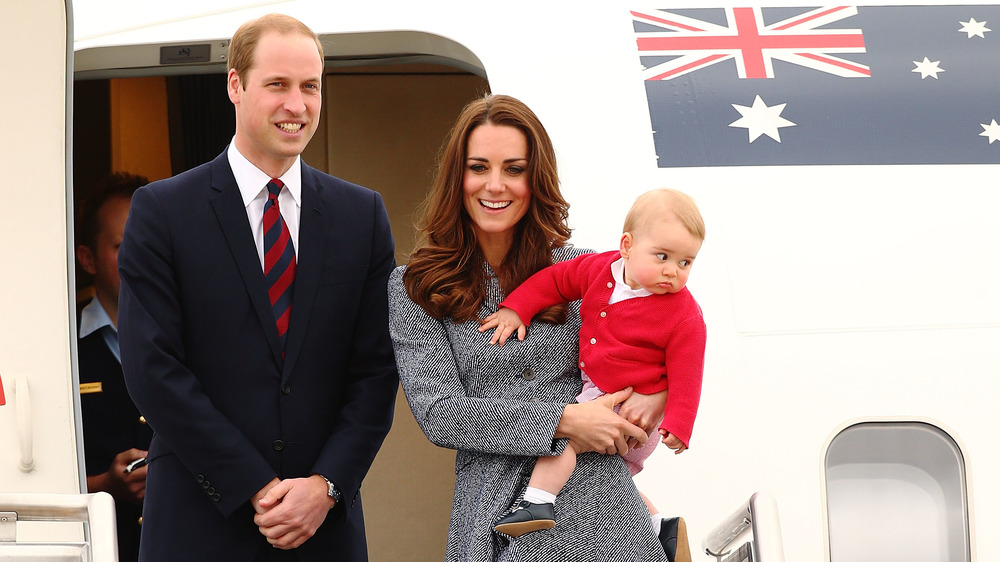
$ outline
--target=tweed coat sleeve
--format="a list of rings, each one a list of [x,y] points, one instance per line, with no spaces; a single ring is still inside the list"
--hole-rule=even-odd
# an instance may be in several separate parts
[[[479,365],[461,370],[458,363],[469,346],[479,346],[483,354],[507,352],[499,348],[490,349],[488,334],[479,334],[474,328],[476,321],[467,322],[468,326],[458,326],[430,317],[408,296],[402,282],[403,266],[393,272],[389,282],[390,327],[403,389],[417,422],[430,441],[442,447],[486,453],[533,456],[556,455],[565,448],[565,440],[552,439],[567,401],[515,400],[512,394],[518,374],[522,380],[526,371],[503,373],[503,369],[511,369],[510,356],[492,365],[488,357],[471,359]],[[511,385],[506,385],[503,380],[490,381],[495,375],[498,379],[511,378]],[[457,339],[472,340],[468,344]]]

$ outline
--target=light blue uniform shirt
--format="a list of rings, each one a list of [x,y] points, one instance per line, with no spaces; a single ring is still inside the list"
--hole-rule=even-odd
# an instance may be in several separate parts
[[[96,295],[89,304],[85,306],[81,312],[81,318],[79,334],[80,339],[100,330],[102,338],[119,363],[121,363],[121,358],[117,330],[105,309],[104,309]]]

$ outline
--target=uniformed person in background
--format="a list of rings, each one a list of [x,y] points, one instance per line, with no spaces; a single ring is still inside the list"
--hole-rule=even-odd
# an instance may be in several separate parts
[[[80,313],[78,353],[83,426],[88,492],[106,491],[115,498],[120,562],[137,561],[140,532],[142,503],[145,492],[146,467],[134,464],[144,458],[153,434],[127,393],[121,367],[117,327],[119,284],[117,256],[133,192],[148,182],[146,178],[122,173],[110,175],[80,206],[76,254],[82,268],[93,277],[95,295]]]

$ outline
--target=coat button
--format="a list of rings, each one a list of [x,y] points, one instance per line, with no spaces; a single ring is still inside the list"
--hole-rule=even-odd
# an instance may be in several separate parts
[[[613,287],[613,283],[612,282],[608,282],[607,285],[608,288],[612,288]]]
[[[590,344],[596,344],[597,341],[596,338],[591,338],[590,340]]]
[[[526,367],[523,372],[522,375],[524,379],[529,381],[534,379],[535,377],[535,373],[533,369],[529,367]]]
[[[291,387],[286,385],[281,387],[281,393],[284,395],[289,395],[292,391]]]
[[[275,451],[282,451],[284,447],[284,445],[283,441],[279,439],[280,440],[275,440],[273,443],[273,447]]]

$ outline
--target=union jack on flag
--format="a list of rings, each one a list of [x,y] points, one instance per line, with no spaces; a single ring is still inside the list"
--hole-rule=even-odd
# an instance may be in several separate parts
[[[630,10],[643,83],[648,103],[658,167],[866,164],[1000,164],[1000,5],[863,6],[812,7],[712,7],[660,10]]]
[[[651,31],[638,33],[637,43],[640,53],[645,56],[677,56],[671,60],[646,69],[643,74],[646,80],[668,80],[731,59],[736,61],[739,78],[774,78],[773,60],[779,60],[844,77],[870,77],[870,70],[868,66],[833,56],[829,53],[864,53],[865,45],[861,29],[816,29],[857,14],[856,7],[840,6],[819,8],[770,24],[764,24],[760,7],[744,7],[726,8],[727,25],[720,25],[675,13],[658,10],[631,12],[634,20],[670,31]]]

